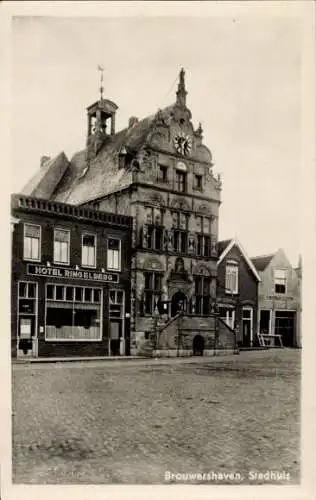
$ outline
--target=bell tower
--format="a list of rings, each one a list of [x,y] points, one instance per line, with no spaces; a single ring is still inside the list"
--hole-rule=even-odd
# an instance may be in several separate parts
[[[97,67],[100,72],[100,99],[87,108],[87,158],[90,159],[97,155],[97,154],[108,137],[115,134],[115,116],[118,106],[113,102],[103,97],[104,88],[103,85],[103,73],[104,69],[101,65]]]

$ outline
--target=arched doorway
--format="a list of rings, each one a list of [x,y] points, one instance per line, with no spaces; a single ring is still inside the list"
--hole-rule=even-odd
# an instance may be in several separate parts
[[[177,315],[180,310],[182,311],[186,311],[187,307],[187,299],[184,293],[180,291],[178,291],[172,296],[171,303],[171,317],[173,317]]]
[[[193,340],[193,355],[196,356],[203,356],[204,346],[204,338],[200,335],[196,335]]]

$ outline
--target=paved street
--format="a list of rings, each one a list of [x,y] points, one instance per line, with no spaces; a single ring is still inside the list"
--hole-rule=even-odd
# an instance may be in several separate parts
[[[173,474],[188,473],[209,474],[209,477],[192,476],[186,483],[231,484],[265,484],[269,483],[292,484],[299,482],[299,447],[300,351],[287,349],[269,351],[242,352],[239,356],[194,359],[194,363],[182,360],[163,360],[103,361],[13,365],[13,483],[52,484],[158,483],[185,482],[182,476],[165,476],[167,471]],[[223,477],[224,473],[237,473],[236,477]],[[254,474],[268,472],[265,479]],[[273,474],[280,473],[277,480]]]

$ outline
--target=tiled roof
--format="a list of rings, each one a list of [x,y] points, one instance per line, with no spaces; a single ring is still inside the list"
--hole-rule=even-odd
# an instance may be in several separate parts
[[[63,151],[60,154],[46,162],[36,173],[22,190],[21,193],[27,196],[31,196],[45,199],[50,198],[67,169],[69,162]]]
[[[73,204],[81,204],[128,186],[132,183],[132,174],[131,169],[119,168],[117,158],[123,145],[128,152],[132,153],[145,144],[153,128],[155,115],[151,115],[107,138],[105,143],[101,148],[96,157],[90,161],[90,166],[87,170],[86,149],[75,153],[69,164],[67,161],[68,168],[64,168],[61,173],[57,168],[51,169],[49,165],[57,159],[52,160],[40,169],[22,192],[23,194],[45,198],[49,198],[61,202]],[[173,106],[169,106],[160,112],[160,116],[166,117],[169,113]],[[49,181],[45,174],[46,170],[50,172]]]
[[[258,257],[251,258],[251,260],[255,267],[258,271],[262,271],[268,266],[275,254],[268,254],[270,255],[256,256]]]
[[[221,255],[222,253],[226,248],[232,240],[232,237],[231,239],[221,240],[223,241],[218,241],[218,255]]]

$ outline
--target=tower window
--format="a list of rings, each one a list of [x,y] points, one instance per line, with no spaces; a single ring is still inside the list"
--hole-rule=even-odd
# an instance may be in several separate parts
[[[195,175],[194,178],[194,189],[198,191],[202,191],[202,175]]]
[[[176,190],[180,192],[185,192],[186,190],[186,172],[181,172],[183,171],[176,170]]]
[[[167,167],[163,165],[159,165],[158,178],[159,181],[163,182],[167,182],[167,175],[168,169]]]

